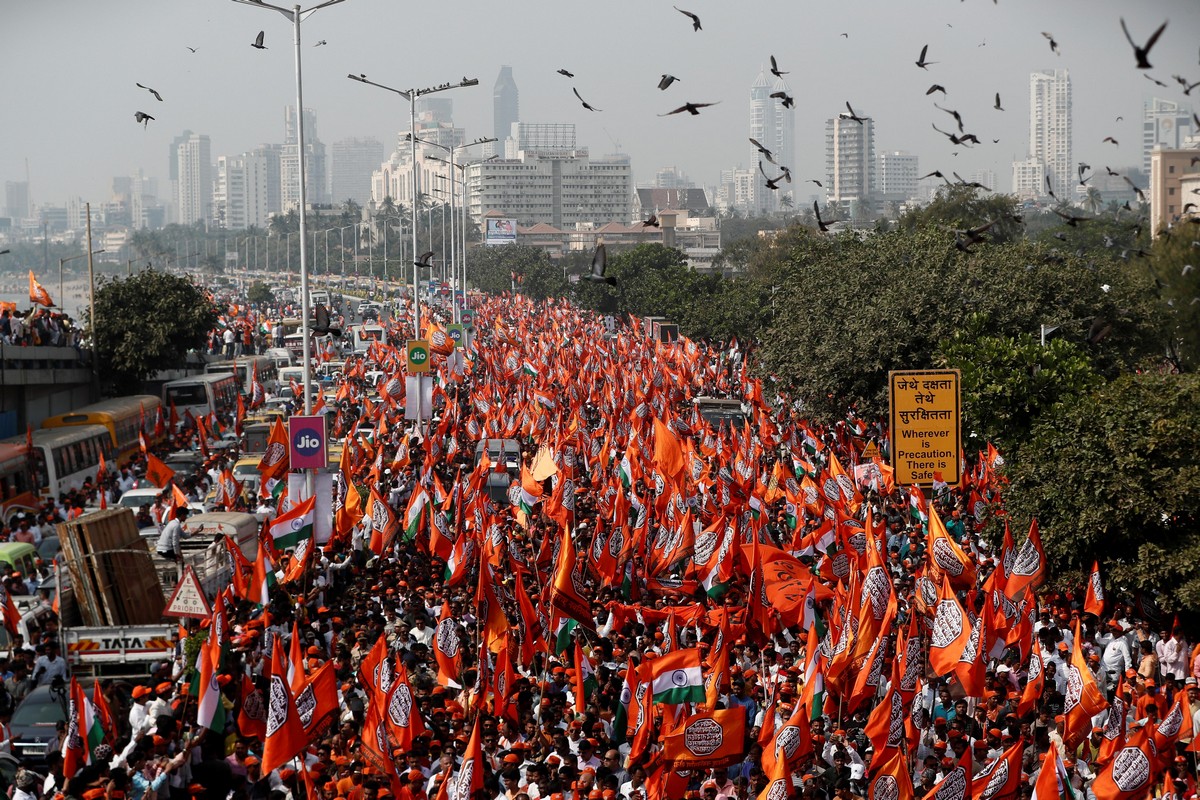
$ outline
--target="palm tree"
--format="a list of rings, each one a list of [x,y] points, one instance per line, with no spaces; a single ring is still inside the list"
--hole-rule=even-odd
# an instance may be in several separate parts
[[[1098,213],[1103,204],[1103,199],[1099,190],[1094,186],[1088,186],[1084,201],[1084,205],[1087,210],[1094,215]]]

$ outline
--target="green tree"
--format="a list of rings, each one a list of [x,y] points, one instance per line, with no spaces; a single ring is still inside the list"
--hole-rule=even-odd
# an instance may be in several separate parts
[[[259,305],[267,305],[274,302],[274,297],[273,293],[268,285],[260,281],[256,281],[251,284],[247,290],[247,300],[251,303]]]
[[[96,363],[104,365],[102,379],[106,391],[113,394],[132,394],[140,390],[141,382],[158,371],[181,366],[186,353],[204,345],[208,332],[217,324],[218,312],[201,288],[187,278],[156,270],[143,270],[127,278],[102,279],[95,292],[95,323],[85,311],[85,323],[93,340]]]
[[[1052,338],[1044,348],[1032,334],[1013,337],[977,336],[974,332],[960,332],[942,343],[938,360],[944,366],[961,370],[965,433],[975,433],[983,440],[996,442],[1010,459],[1016,457],[1034,422],[1057,403],[1090,392],[1102,381],[1084,348],[1066,339]]]
[[[939,188],[933,200],[928,205],[910,210],[896,219],[896,226],[899,230],[914,231],[925,227],[938,225],[963,230],[991,222],[995,223],[986,233],[990,242],[1001,243],[1015,241],[1023,236],[1022,225],[1023,219],[1020,205],[1015,196],[989,193],[963,184],[951,184]]]
[[[470,284],[484,292],[497,293],[511,290],[514,274],[523,274],[531,267],[548,258],[544,252],[538,248],[525,245],[504,245],[502,246],[485,246],[472,248],[468,255],[467,273]]]
[[[1200,519],[1200,402],[1200,376],[1143,374],[1125,376],[1076,401],[1061,404],[1034,426],[1030,442],[1010,470],[1012,481],[1006,505],[1015,527],[1037,517],[1051,570],[1063,584],[1077,583],[1095,558],[1100,561],[1110,586],[1156,593],[1165,607],[1200,608]]]
[[[1178,371],[1196,372],[1200,367],[1200,251],[1193,246],[1192,236],[1182,236],[1177,232],[1169,236],[1161,234],[1155,241],[1149,258],[1131,258],[1128,265],[1131,270],[1144,270],[1153,273],[1158,310],[1168,330],[1168,356]]]

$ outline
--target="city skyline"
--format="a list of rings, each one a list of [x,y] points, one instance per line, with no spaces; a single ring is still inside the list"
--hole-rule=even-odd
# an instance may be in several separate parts
[[[305,106],[317,111],[324,143],[363,137],[391,143],[407,126],[407,102],[345,78],[349,71],[401,89],[478,77],[481,86],[453,91],[456,123],[472,138],[493,131],[494,98],[487,93],[502,65],[510,65],[521,89],[520,117],[530,121],[575,123],[581,144],[602,155],[619,149],[631,157],[636,182],[645,183],[660,169],[673,164],[702,186],[713,186],[723,170],[755,167],[746,148],[745,90],[773,54],[796,96],[794,176],[800,181],[824,176],[824,124],[848,102],[869,109],[876,122],[879,150],[906,150],[919,158],[923,171],[995,172],[1006,186],[1012,163],[1028,157],[1028,75],[1042,69],[1070,69],[1074,111],[1074,159],[1124,168],[1141,166],[1142,107],[1151,96],[1187,103],[1171,74],[1200,79],[1194,46],[1200,25],[1200,5],[1178,0],[1132,6],[1113,0],[1033,8],[1021,2],[932,2],[917,9],[868,0],[851,8],[804,8],[781,2],[762,2],[754,14],[704,1],[695,5],[705,29],[695,33],[668,4],[641,10],[637,27],[590,9],[531,2],[528,15],[499,16],[481,31],[465,25],[449,40],[431,36],[415,49],[383,47],[381,31],[404,25],[405,12],[381,0],[352,0],[314,15],[304,26]],[[112,177],[142,171],[165,187],[168,175],[162,154],[182,130],[210,136],[212,156],[234,156],[279,139],[279,109],[295,102],[290,30],[284,20],[230,3],[166,7],[143,0],[115,0],[107,5],[74,8],[69,25],[55,25],[46,6],[22,4],[12,9],[0,40],[7,64],[38,63],[38,82],[14,81],[1,125],[0,181],[23,181],[28,159],[32,203],[63,203],[78,196],[98,203],[110,197]],[[1123,13],[1135,35],[1171,20],[1150,59],[1155,69],[1139,72],[1118,24]],[[959,111],[982,145],[956,149],[930,127],[950,122],[933,101]],[[720,102],[700,115],[657,116],[685,102]],[[586,27],[593,48],[555,32]],[[934,64],[924,71],[911,64],[925,43]],[[586,112],[571,93],[572,86],[603,112]],[[665,92],[655,88],[663,71],[680,79]],[[266,52],[248,47],[259,29],[266,30]],[[146,129],[132,121],[136,109],[156,116]],[[1062,56],[1051,53],[1042,30],[1055,32]],[[133,83],[155,86],[165,97],[161,104]],[[948,97],[924,95],[933,82],[947,87]],[[544,6],[554,23],[530,23]],[[476,4],[457,2],[451,9],[475,14]],[[1145,80],[1146,73],[1171,85],[1164,90]],[[998,91],[1006,111],[991,108]],[[623,57],[610,58],[618,40]]]

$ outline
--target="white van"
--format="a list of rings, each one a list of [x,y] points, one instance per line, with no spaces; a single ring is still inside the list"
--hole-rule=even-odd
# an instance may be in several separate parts
[[[268,348],[265,352],[265,356],[273,361],[278,371],[293,365],[293,361],[291,353],[285,348]]]
[[[386,333],[383,327],[377,325],[365,324],[354,327],[352,336],[354,351],[357,353],[364,353],[368,351],[373,341],[386,342]]]

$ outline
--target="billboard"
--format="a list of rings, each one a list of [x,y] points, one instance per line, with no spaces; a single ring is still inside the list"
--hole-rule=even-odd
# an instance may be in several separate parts
[[[517,235],[517,220],[504,218],[485,218],[485,245],[501,245],[515,243]]]
[[[911,370],[889,372],[892,465],[896,485],[919,484],[929,486],[937,479],[954,486],[960,481],[961,427],[960,375],[959,370]]]

